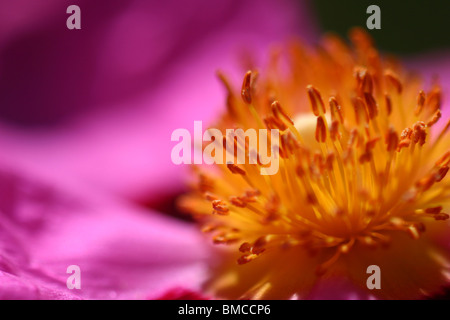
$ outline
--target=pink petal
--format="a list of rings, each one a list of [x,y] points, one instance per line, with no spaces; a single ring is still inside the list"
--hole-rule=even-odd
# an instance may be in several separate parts
[[[346,279],[341,277],[332,277],[334,278],[323,279],[319,280],[306,299],[313,300],[371,300],[375,299],[374,296],[363,290]]]
[[[450,117],[450,56],[450,52],[438,51],[439,52],[434,52],[408,59],[405,63],[409,69],[419,73],[429,84],[436,78],[442,89],[443,97],[443,104],[442,109],[444,116]]]
[[[178,287],[171,289],[166,292],[162,295],[156,298],[159,300],[208,300],[209,298],[199,292],[184,289],[184,288],[183,288]],[[150,296],[149,299],[154,299],[154,296]]]
[[[44,127],[28,131],[10,128],[7,122],[0,130],[0,147],[7,151],[9,159],[37,163],[43,167],[52,168],[57,174],[86,181],[101,188],[127,197],[150,200],[157,198],[163,193],[173,192],[174,188],[181,188],[185,167],[173,165],[170,159],[171,144],[170,137],[173,130],[180,127],[191,129],[194,120],[202,120],[206,123],[223,108],[225,94],[215,75],[217,68],[230,72],[239,83],[243,72],[239,56],[242,47],[247,47],[258,54],[265,52],[272,41],[279,41],[299,33],[310,39],[315,35],[315,27],[304,4],[288,0],[262,0],[233,1],[217,4],[210,1],[196,0],[188,5],[173,0],[166,2],[130,1],[127,6],[112,5],[109,1],[84,2],[80,4],[86,30],[71,32],[53,25],[61,22],[61,16],[55,17],[50,9],[47,28],[38,28],[35,21],[24,14],[15,26],[21,30],[23,37],[8,37],[16,42],[3,42],[3,53],[0,68],[6,82],[0,82],[0,115],[23,122],[38,123],[49,120],[60,124],[63,118],[66,125],[54,128]],[[64,10],[66,3],[61,1],[57,10]],[[30,46],[34,47],[32,56],[28,55]],[[20,9],[11,6],[13,13]]]
[[[28,169],[17,169],[16,165],[3,166],[0,175],[1,205],[0,222],[2,238],[13,233],[16,240],[0,239],[0,274],[5,280],[0,288],[1,294],[6,297],[19,298],[98,298],[143,299],[152,294],[162,293],[173,287],[181,287],[197,291],[204,275],[206,254],[203,240],[194,226],[128,205],[94,193],[89,187],[66,182],[62,180],[47,180],[45,173]],[[66,281],[69,276],[66,272],[69,265],[78,265],[81,269],[81,290],[67,290]]]

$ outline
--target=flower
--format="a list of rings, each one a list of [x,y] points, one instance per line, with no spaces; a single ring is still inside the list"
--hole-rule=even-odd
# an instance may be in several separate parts
[[[309,298],[318,284],[343,278],[361,290],[383,299],[416,299],[434,294],[450,282],[450,253],[448,247],[450,187],[447,176],[450,161],[449,118],[441,119],[441,88],[436,84],[425,90],[420,78],[411,75],[394,60],[381,57],[367,34],[359,28],[350,33],[353,49],[334,36],[326,36],[317,50],[298,43],[291,44],[286,52],[276,50],[268,67],[260,73],[250,71],[245,75],[240,96],[225,77],[221,76],[228,91],[226,114],[216,123],[223,132],[228,128],[279,129],[280,138],[272,152],[279,156],[279,171],[273,175],[261,175],[265,168],[258,153],[256,163],[250,163],[253,150],[258,150],[257,141],[235,136],[230,149],[228,140],[224,140],[223,153],[231,153],[235,158],[233,163],[217,164],[213,170],[198,168],[198,179],[190,194],[180,199],[180,207],[194,215],[203,225],[202,231],[210,234],[214,244],[225,245],[205,288],[215,296],[229,298],[274,299]],[[381,289],[369,291],[367,268],[374,265],[381,269]],[[236,149],[246,155],[245,164],[236,164]]]
[[[40,2],[22,0],[0,4],[0,148],[0,256],[0,299],[75,299],[206,298],[211,297],[199,289],[207,270],[207,258],[220,260],[220,255],[209,256],[209,252],[191,225],[165,217],[135,201],[153,201],[182,190],[183,168],[170,163],[170,133],[176,128],[191,127],[193,120],[213,118],[220,107],[221,89],[212,79],[217,68],[235,71],[242,67],[234,61],[242,43],[254,49],[258,62],[271,43],[299,33],[308,40],[314,40],[314,22],[302,4],[292,1],[252,0],[215,3],[201,0],[190,2],[188,9],[177,0],[162,2],[133,0],[114,3],[110,1],[78,1],[82,16],[82,30],[70,31],[65,29],[64,13],[71,1],[49,0]],[[333,279],[322,277],[307,298],[370,298],[346,279]],[[67,266],[77,263],[81,268],[82,287],[80,291],[66,288]]]

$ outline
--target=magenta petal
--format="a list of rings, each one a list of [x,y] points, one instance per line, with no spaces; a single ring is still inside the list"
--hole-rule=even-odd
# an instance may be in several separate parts
[[[8,209],[4,197],[2,197],[0,207],[1,207],[0,224],[0,300],[11,299],[78,299],[76,293],[65,290],[63,286],[52,278],[47,276],[42,270],[37,269],[33,266],[24,246],[24,235],[23,230],[10,219],[11,217],[4,214]],[[3,187],[3,184],[0,192],[3,195],[10,196]]]
[[[205,295],[200,292],[186,289],[181,287],[176,287],[169,290],[163,294],[159,296],[155,296],[153,295],[148,297],[149,299],[166,300],[209,300],[210,298],[205,296]]]
[[[450,115],[450,52],[440,51],[442,52],[435,52],[408,59],[406,62],[408,68],[416,72],[420,72],[421,75],[430,85],[433,80],[437,80],[442,89],[443,99],[442,112],[445,120],[448,120],[444,117],[449,117]]]
[[[153,294],[161,294],[171,288],[180,287],[197,291],[204,274],[206,251],[202,240],[194,226],[184,223],[94,194],[89,188],[54,180],[50,182],[42,177],[42,173],[30,175],[28,170],[9,170],[3,169],[0,173],[1,206],[0,217],[0,225],[3,229],[0,250],[0,270],[5,281],[0,286],[1,295],[14,298],[84,298],[107,299],[111,298],[130,299],[143,299]],[[81,290],[69,290],[66,286],[67,275],[66,270],[69,265],[78,265],[81,269]],[[9,234],[14,234],[15,238],[2,239]]]
[[[174,166],[169,156],[173,144],[170,140],[171,132],[179,127],[192,129],[194,119],[208,121],[223,108],[225,93],[214,72],[219,68],[234,75],[233,79],[240,83],[243,72],[239,55],[243,46],[249,48],[260,58],[265,57],[269,44],[299,34],[310,40],[315,34],[315,27],[304,3],[287,0],[264,0],[230,1],[218,4],[210,1],[196,0],[186,5],[173,0],[166,2],[129,1],[127,5],[111,4],[107,1],[92,2],[86,1],[80,4],[88,31],[81,37],[56,27],[39,29],[31,18],[25,15],[17,24],[17,41],[3,43],[3,58],[0,63],[7,65],[2,73],[8,81],[0,84],[0,109],[5,118],[21,119],[34,123],[46,119],[65,118],[66,124],[57,128],[45,128],[28,132],[4,127],[0,129],[0,146],[12,160],[29,161],[51,169],[57,174],[88,182],[105,190],[132,198],[151,200],[181,187],[185,166]],[[40,50],[30,57],[27,48],[43,38],[51,44],[47,46],[34,46]],[[61,20],[53,16],[53,5],[48,5],[49,27]],[[11,7],[11,15],[22,9]],[[60,80],[71,74],[69,82]],[[65,3],[57,4],[60,11]],[[97,19],[96,14],[102,14],[102,19]],[[5,75],[6,70],[15,77]],[[26,54],[26,61],[20,58]]]
[[[310,300],[371,300],[375,299],[373,295],[370,295],[367,291],[363,291],[360,287],[357,286],[347,279],[340,277],[332,277],[334,278],[323,279],[319,280],[310,293],[306,298]]]
[[[27,278],[23,276],[19,277],[11,274],[0,271],[0,300],[39,300],[37,299],[46,300],[76,300],[81,298],[73,293],[57,285],[51,286],[47,283],[50,281],[41,281],[31,278]]]

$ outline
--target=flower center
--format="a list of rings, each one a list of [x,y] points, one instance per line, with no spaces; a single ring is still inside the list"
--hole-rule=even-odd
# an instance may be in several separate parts
[[[309,82],[303,83],[300,76],[294,73],[292,83],[279,80],[279,74],[273,70],[268,71],[269,77],[256,87],[256,73],[248,71],[244,78],[240,97],[236,96],[225,77],[221,76],[228,90],[228,113],[219,122],[223,129],[232,127],[280,130],[279,149],[280,167],[278,173],[272,176],[260,175],[261,163],[218,165],[215,175],[206,171],[199,173],[199,182],[194,192],[181,200],[181,206],[198,217],[204,225],[203,231],[211,234],[214,244],[227,244],[239,268],[225,263],[221,274],[241,275],[241,279],[255,279],[256,283],[243,291],[255,298],[274,288],[275,284],[290,286],[289,281],[272,271],[281,259],[294,266],[284,272],[291,275],[298,269],[307,274],[312,270],[317,278],[334,269],[342,257],[373,248],[384,248],[386,252],[406,251],[402,234],[418,241],[429,226],[433,231],[435,222],[449,219],[449,215],[442,211],[449,207],[450,191],[448,182],[442,182],[449,169],[450,147],[447,135],[450,121],[438,130],[434,126],[441,119],[440,103],[440,89],[435,87],[427,93],[419,89],[416,83],[384,66],[367,39],[357,33],[356,46],[360,56],[356,64],[346,48],[332,41],[327,44],[333,48],[334,57],[317,55],[309,58],[310,62],[295,61]],[[311,280],[309,278],[299,282],[292,292],[301,292]],[[214,285],[216,289],[225,286],[246,287],[229,280]],[[256,146],[236,142],[235,148],[241,148],[246,154]],[[309,83],[316,82],[326,89],[326,96]],[[305,84],[306,90],[298,95],[298,84]],[[254,264],[254,272],[248,275],[249,269],[238,269]],[[288,102],[286,110],[276,96]],[[381,254],[378,261],[390,261]],[[417,281],[426,283],[427,274]],[[288,114],[297,114],[294,119]]]

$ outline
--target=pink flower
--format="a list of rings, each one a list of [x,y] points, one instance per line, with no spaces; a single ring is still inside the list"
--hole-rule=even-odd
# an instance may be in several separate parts
[[[201,291],[211,256],[210,248],[192,224],[174,219],[143,207],[142,203],[153,203],[184,190],[185,167],[172,165],[170,158],[170,134],[176,128],[191,128],[194,120],[211,121],[221,112],[225,93],[213,74],[219,68],[227,72],[236,83],[253,61],[266,60],[269,45],[300,35],[307,41],[315,40],[316,28],[307,10],[308,4],[285,0],[211,2],[196,0],[187,6],[176,0],[165,2],[132,1],[117,3],[106,1],[80,1],[83,29],[70,31],[65,28],[65,10],[72,2],[50,0],[37,7],[32,0],[0,4],[0,120],[0,167],[0,299],[189,299],[215,298]],[[318,282],[306,297],[291,297],[313,299],[370,299],[374,297],[344,279],[337,278]],[[66,283],[68,277],[67,268],[72,265],[79,266],[81,271],[81,289],[68,289]],[[442,71],[427,65],[422,70]],[[447,85],[447,77],[441,83]]]

